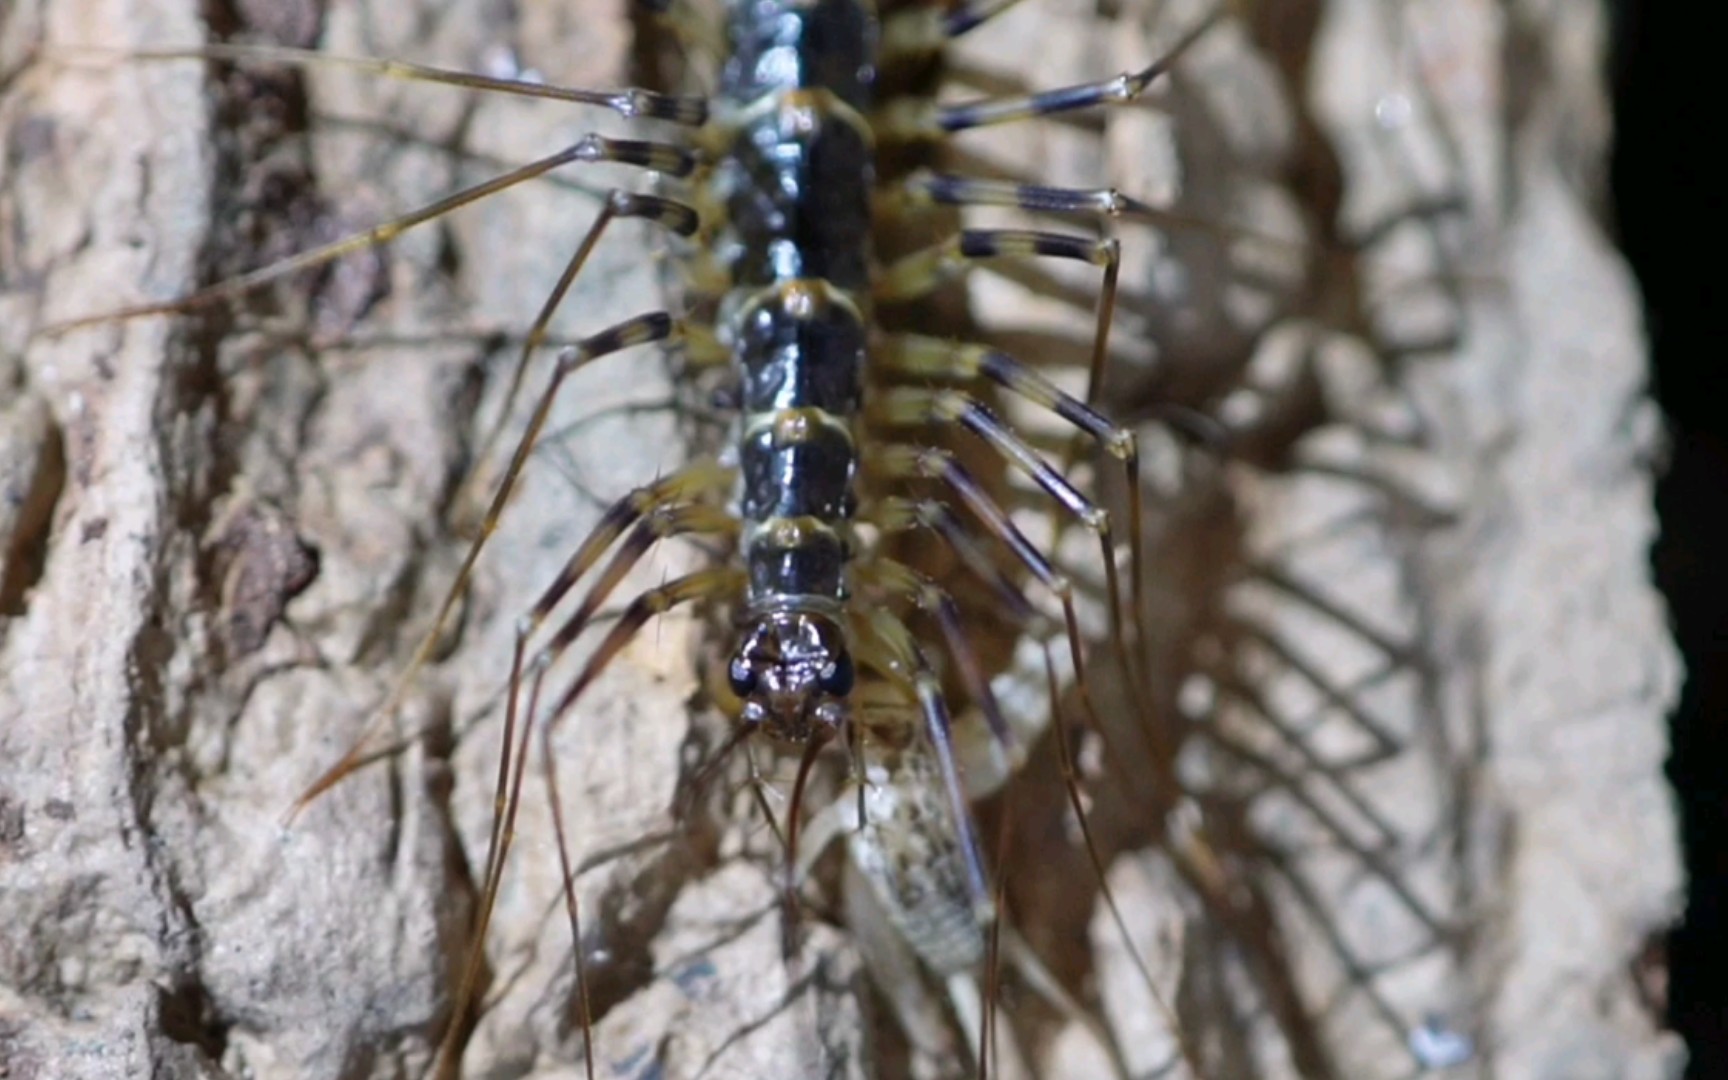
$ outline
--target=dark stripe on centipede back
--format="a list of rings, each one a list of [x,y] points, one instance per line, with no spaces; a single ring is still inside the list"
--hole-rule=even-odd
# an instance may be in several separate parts
[[[840,417],[854,416],[860,406],[866,349],[866,328],[856,308],[831,299],[809,282],[797,282],[766,293],[738,321],[734,351],[743,375],[742,411],[748,415],[804,405]]]

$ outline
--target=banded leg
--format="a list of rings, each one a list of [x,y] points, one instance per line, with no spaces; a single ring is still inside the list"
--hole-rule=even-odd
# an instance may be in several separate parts
[[[397,710],[413,679],[429,659],[487,541],[497,527],[526,462],[547,423],[559,391],[570,376],[593,361],[639,344],[676,340],[682,335],[683,323],[662,311],[632,318],[588,338],[576,346],[561,352],[551,377],[538,402],[475,536],[427,631],[384,702],[343,757],[308,787],[285,815],[289,821],[325,791],[341,781],[363,761],[365,747],[380,726]]]
[[[464,970],[450,1027],[441,1043],[435,1064],[449,1061],[470,1006],[484,954],[484,942],[509,853],[520,808],[531,734],[539,727],[543,774],[558,847],[567,918],[570,922],[575,955],[579,1007],[585,1033],[584,1054],[588,1077],[594,1076],[589,1005],[581,943],[579,910],[556,776],[552,742],[559,722],[645,625],[654,618],[689,602],[737,595],[744,578],[737,570],[718,568],[693,573],[636,596],[600,642],[570,686],[542,720],[539,704],[547,672],[592,621],[600,601],[583,605],[533,657],[526,720],[516,733],[516,710],[527,668],[528,620],[519,628],[514,651],[504,747],[499,774],[500,793],[508,776],[508,790],[495,814],[480,912],[474,931],[475,942]],[[517,743],[513,755],[509,745],[513,737]]]
[[[1145,594],[1143,511],[1138,443],[1132,431],[1117,425],[1088,404],[1075,398],[1008,354],[982,346],[913,335],[898,335],[889,342],[884,363],[891,369],[915,378],[983,379],[1055,415],[1121,463],[1128,499],[1131,590],[1135,612],[1145,612]],[[949,409],[960,408],[960,402],[951,402]]]
[[[922,171],[909,176],[884,202],[893,213],[918,213],[937,206],[959,208],[988,207],[1014,209],[1031,214],[1056,215],[1082,215],[1101,220],[1122,220],[1150,226],[1167,232],[1190,231],[1205,233],[1223,232],[1228,236],[1252,242],[1257,248],[1305,258],[1313,255],[1312,244],[1240,225],[1226,224],[1150,204],[1114,188],[1066,188],[1017,181]]]
[[[920,172],[906,179],[893,197],[892,205],[901,212],[914,212],[937,206],[960,208],[993,207],[1017,209],[1030,213],[1060,214],[1064,213],[1087,214],[1101,218],[1128,218],[1167,228],[1180,227],[1210,228],[1208,223],[1192,220],[1132,198],[1114,189],[1071,189],[1007,181]],[[1105,287],[1099,303],[1094,345],[1091,355],[1085,403],[1095,406],[1102,381],[1107,354],[1107,333],[1115,308],[1120,259],[1119,250],[1106,267]]]
[[[626,575],[657,541],[677,535],[728,535],[736,531],[736,521],[721,509],[690,501],[729,487],[733,474],[709,462],[701,462],[627,494],[609,508],[545,592],[517,626],[510,685],[494,799],[494,817],[482,890],[482,925],[488,920],[500,878],[499,853],[501,837],[515,817],[508,804],[511,752],[516,724],[517,691],[529,642],[564,597],[629,530],[629,535],[570,620],[584,626]],[[525,759],[526,746],[517,755],[518,763]]]
[[[484,938],[502,881],[503,862],[512,841],[526,762],[528,725],[522,725],[522,742],[515,749],[519,693],[529,641],[562,599],[616,542],[630,532],[571,620],[580,631],[627,573],[657,540],[683,534],[725,534],[736,529],[735,520],[719,509],[690,501],[729,487],[733,474],[709,462],[701,462],[627,494],[610,507],[517,628],[494,798],[494,814],[481,890],[481,902],[474,947],[459,985],[455,1018],[446,1043],[460,1027],[476,985],[483,955]],[[533,717],[541,684],[537,674],[528,714]],[[555,653],[550,649],[534,662],[542,672]]]
[[[989,533],[1003,543],[1021,566],[1053,594],[1063,611],[1062,635],[1067,639],[1069,660],[1089,727],[1104,740],[1113,763],[1127,760],[1115,752],[1111,730],[1100,718],[1092,694],[1072,584],[963,467],[944,451],[925,450],[913,462],[921,467],[908,475],[941,480],[965,502]],[[1019,587],[1004,574],[943,502],[894,500],[883,503],[874,521],[887,532],[918,526],[929,527],[944,539],[967,569],[983,581],[1018,623],[1029,627],[1042,618]],[[1052,635],[1033,629],[1041,641]]]
[[[881,53],[884,65],[925,60],[938,54],[950,42],[1017,6],[1022,0],[961,0],[950,5],[920,4],[901,9],[883,19]]]
[[[951,594],[933,581],[902,563],[885,557],[877,557],[857,568],[859,584],[908,600],[936,622],[968,692],[983,713],[987,724],[1007,758],[1007,769],[1015,772],[1024,763],[1025,749],[1003,715],[976,653],[965,636],[958,607]]]
[[[270,283],[363,250],[388,244],[414,227],[569,164],[606,162],[638,165],[662,171],[683,170],[686,174],[695,166],[691,152],[669,144],[610,139],[590,134],[560,151],[483,182],[461,190],[394,219],[171,300],[139,304],[50,324],[39,332],[52,338],[82,328],[150,316],[190,311],[239,298]],[[680,223],[687,214],[694,230],[694,211],[670,200],[654,200],[673,208],[665,211],[667,219]]]
[[[1153,82],[1168,72],[1178,58],[1228,13],[1222,4],[1181,37],[1164,56],[1140,71],[1124,73],[1114,78],[1036,93],[948,105],[909,100],[890,103],[877,122],[878,139],[933,140],[972,128],[1037,118],[1094,107],[1129,104],[1142,96]]]
[[[1135,944],[1123,912],[1109,883],[1105,863],[1095,837],[1080,786],[1080,772],[1065,732],[1058,730],[1054,739],[1058,750],[1058,761],[1069,802],[1093,873],[1124,948],[1155,1005],[1169,1028],[1179,1054],[1197,1080],[1205,1080],[1199,1055],[1183,1032],[1180,1016],[1174,1005],[1159,987],[1149,965]],[[1053,659],[1047,646],[1044,650],[1045,669],[1052,717],[1061,725],[1061,687]],[[1115,1065],[1126,1074],[1126,1067],[1113,1041],[1107,1041]]]
[[[545,300],[524,340],[496,418],[476,451],[475,460],[487,461],[506,427],[525,379],[532,355],[546,340],[554,316],[607,229],[614,221],[627,218],[642,218],[660,225],[676,235],[690,237],[700,225],[695,209],[673,200],[614,189],[608,193],[600,213],[592,223]],[[472,470],[457,497],[458,506],[478,481],[480,469]],[[688,168],[691,162],[687,154],[681,165]]]
[[[916,252],[884,270],[873,291],[878,302],[912,299],[928,294],[943,283],[984,260],[999,258],[1060,258],[1090,263],[1103,269],[1103,279],[1096,310],[1086,403],[1094,403],[1108,353],[1108,340],[1117,300],[1121,260],[1120,243],[1113,239],[1101,240],[1033,230],[967,230],[922,252]]]
[[[869,407],[874,419],[889,425],[909,428],[953,421],[988,443],[1006,462],[1026,476],[1097,538],[1105,577],[1108,614],[1112,640],[1121,668],[1135,688],[1136,709],[1144,716],[1147,712],[1139,666],[1132,657],[1122,614],[1125,600],[1116,563],[1114,533],[1108,511],[1079,491],[1060,472],[977,400],[958,390],[931,390],[920,387],[895,387],[874,398]],[[944,466],[940,457],[921,457],[922,450],[890,447],[884,456],[890,469],[905,474],[939,474]],[[1145,613],[1137,602],[1133,617],[1137,641],[1146,641]],[[1138,552],[1129,553],[1135,579],[1140,578]],[[1138,514],[1133,528],[1138,547]]]

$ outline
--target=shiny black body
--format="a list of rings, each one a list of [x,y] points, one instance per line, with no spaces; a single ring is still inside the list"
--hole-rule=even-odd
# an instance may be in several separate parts
[[[872,137],[864,117],[871,104],[875,78],[876,22],[872,8],[859,0],[734,0],[727,12],[728,57],[713,111],[727,148],[707,181],[712,199],[727,208],[720,246],[733,288],[722,306],[722,337],[729,342],[742,390],[739,509],[747,580],[744,633],[730,669],[734,689],[745,702],[745,719],[793,741],[832,734],[842,721],[852,678],[842,611],[847,594],[858,459],[855,436],[863,392],[871,258]]]

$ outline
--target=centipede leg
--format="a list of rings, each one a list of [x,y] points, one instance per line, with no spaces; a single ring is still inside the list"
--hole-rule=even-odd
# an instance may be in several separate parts
[[[523,342],[495,420],[478,445],[475,456],[478,461],[488,461],[509,420],[533,355],[545,341],[554,317],[573,284],[610,225],[619,219],[640,218],[654,222],[676,235],[688,237],[696,231],[698,219],[693,208],[673,200],[614,189],[607,194],[600,213],[592,223],[544,302]],[[458,506],[481,474],[473,469],[457,498]]]
[[[1055,258],[1088,263],[1102,269],[1103,275],[1095,312],[1095,323],[1085,404],[1089,407],[1096,399],[1108,354],[1109,333],[1117,302],[1121,261],[1120,243],[1112,238],[1104,240],[1038,230],[1000,229],[980,230],[967,229],[940,244],[908,256],[886,269],[875,290],[877,300],[887,302],[916,298],[974,266],[988,266],[991,259]],[[1051,402],[1037,402],[1054,410]]]
[[[978,921],[986,926],[995,917],[993,900],[987,886],[984,865],[956,760],[951,718],[937,676],[902,619],[885,607],[873,607],[854,620],[854,633],[860,640],[860,656],[875,653],[884,658],[883,673],[901,684],[910,686],[939,767],[952,821],[964,864],[967,885]]]
[[[497,527],[528,458],[545,427],[562,386],[571,375],[597,359],[637,345],[680,338],[683,324],[665,312],[654,312],[621,322],[562,352],[495,493],[479,529],[439,607],[431,625],[381,707],[373,715],[359,737],[340,760],[310,785],[284,816],[290,821],[305,807],[352,772],[364,758],[364,748],[378,729],[399,707],[412,681],[430,658],[445,625],[471,575],[486,542]]]
[[[1179,1016],[1174,1006],[1159,988],[1151,969],[1135,944],[1120,906],[1108,882],[1108,877],[1081,794],[1079,772],[1065,734],[1058,729],[1055,740],[1058,750],[1058,759],[1069,801],[1082,837],[1084,849],[1100,886],[1100,892],[1131,961],[1169,1027],[1180,1054],[1198,1080],[1203,1080],[1204,1074],[1198,1054],[1184,1034]],[[1046,648],[1044,658],[1053,717],[1061,717],[1060,684],[1052,657]]]
[[[1144,539],[1139,450],[1134,433],[1110,421],[1090,405],[1065,392],[1009,354],[980,345],[957,343],[913,335],[899,335],[888,345],[889,364],[907,376],[961,380],[984,379],[1057,416],[1121,463],[1128,501],[1130,593],[1138,642],[1146,641],[1146,573],[1143,564]],[[1098,374],[1106,341],[1108,312],[1113,305],[1114,285],[1107,277],[1107,301],[1100,306],[1101,319],[1094,349],[1094,376]],[[1119,264],[1119,251],[1113,242],[1088,243],[1095,258],[1104,258],[1111,269]],[[1070,253],[1087,251],[1076,238],[1058,237]],[[1046,234],[1029,234],[1032,240],[1046,241]],[[1124,669],[1138,675],[1137,668]]]
[[[980,2],[962,1],[948,5],[910,5],[884,17],[881,57],[885,66],[923,61],[939,55],[949,42],[998,17],[1017,6],[1023,0],[987,0]]]
[[[688,500],[711,493],[731,475],[709,462],[701,462],[628,493],[610,508],[517,628],[488,847],[473,949],[459,987],[451,1033],[459,1030],[480,971],[484,936],[494,908],[519,808],[531,723],[521,725],[521,743],[512,751],[517,725],[517,707],[527,651],[532,637],[570,590],[621,537],[625,537],[612,561],[605,567],[561,635],[534,659],[535,674],[527,716],[534,717],[546,668],[580,632],[627,573],[657,541],[677,535],[725,535],[736,523],[721,510]]]
[[[117,50],[90,48],[60,48],[44,56],[74,63],[80,60],[171,61],[179,60],[257,62],[302,68],[319,67],[347,68],[382,78],[439,85],[609,108],[626,119],[639,118],[659,120],[690,127],[700,127],[708,117],[707,98],[665,94],[634,87],[611,91],[492,76],[400,60],[372,57],[338,56],[311,49],[272,45],[214,43],[190,47],[163,49]]]
[[[955,422],[979,437],[1094,534],[1100,548],[1107,595],[1107,607],[1113,647],[1122,671],[1132,679],[1140,669],[1132,657],[1123,618],[1125,600],[1116,563],[1114,535],[1109,513],[1075,487],[1059,471],[974,398],[956,390],[933,391],[919,387],[895,387],[880,395],[872,405],[873,416],[888,425],[902,427],[922,426],[940,422]],[[891,470],[939,476],[944,468],[940,454],[909,448],[891,448],[885,457]],[[1136,711],[1144,716],[1149,712],[1141,680],[1134,680]],[[1137,640],[1145,640],[1144,611],[1133,612]]]
[[[506,782],[516,715],[515,707],[526,649],[533,636],[564,596],[632,526],[636,525],[572,618],[585,623],[653,544],[674,535],[726,535],[736,523],[722,511],[686,500],[714,491],[714,486],[729,479],[730,473],[704,461],[699,463],[633,491],[614,503],[517,627],[511,680],[494,803],[494,824],[489,843],[483,895],[489,901],[496,889],[501,834],[506,830],[507,791]]]
[[[1197,1077],[1203,1076],[1196,1053],[1183,1037],[1179,1020],[1173,1007],[1159,988],[1147,964],[1133,943],[1119,906],[1109,885],[1104,865],[1080,791],[1079,776],[1064,733],[1058,730],[1055,735],[1064,782],[1089,860],[1102,895],[1142,979],[1164,1015],[1183,1057]],[[873,580],[910,598],[924,611],[940,611],[945,594],[936,586],[888,560],[877,560],[867,568]],[[1060,730],[1060,684],[1049,645],[1046,641],[1043,650],[1051,714]],[[981,576],[990,577],[990,566],[972,566],[972,570]],[[950,639],[950,649],[965,648],[964,639]],[[969,549],[971,558],[987,558],[981,550]],[[988,999],[994,1000],[993,988]]]
[[[535,656],[527,719],[523,726],[501,826],[495,826],[496,858],[488,858],[490,875],[475,931],[476,943],[459,994],[457,1009],[437,1059],[443,1061],[454,1049],[454,1033],[460,1030],[478,970],[480,953],[511,844],[514,824],[520,805],[530,732],[539,727],[543,773],[558,846],[567,918],[570,922],[578,983],[578,1003],[584,1027],[587,1076],[593,1077],[591,1028],[574,876],[555,773],[552,741],[560,720],[648,622],[672,609],[691,602],[735,594],[741,583],[740,575],[729,569],[713,569],[690,574],[643,593],[631,602],[594,651],[571,685],[542,720],[537,709],[546,672],[592,622],[594,610],[587,606],[564,623],[550,643]],[[511,697],[519,693],[526,636],[519,633]]]
[[[969,572],[984,582],[1012,618],[1045,641],[1056,632],[1066,638],[1074,680],[1090,729],[1104,741],[1111,762],[1119,763],[1127,760],[1116,749],[1111,728],[1102,722],[1092,696],[1071,583],[1053,565],[1047,556],[1021,532],[1001,507],[982,490],[959,463],[942,454],[941,476],[974,512],[988,532],[1003,543],[1021,565],[1053,595],[1064,611],[1061,630],[1040,625],[1045,617],[1033,607],[1020,586],[1009,578],[945,504],[934,500],[890,501],[879,511],[878,526],[891,531],[916,525],[929,527],[943,538]]]
[[[906,101],[901,108],[889,108],[879,122],[880,137],[905,140],[934,139],[973,128],[1044,117],[1101,106],[1118,106],[1133,102],[1172,67],[1176,60],[1228,14],[1221,4],[1180,37],[1175,45],[1156,61],[1137,72],[1126,72],[1114,78],[1036,93],[948,105]]]
[[[39,331],[44,337],[55,337],[81,328],[158,315],[188,312],[242,297],[264,286],[354,253],[391,243],[410,229],[565,166],[581,162],[609,162],[688,172],[694,165],[689,151],[667,144],[611,139],[589,134],[557,152],[483,182],[461,190],[391,220],[171,300],[134,305],[52,324]],[[654,200],[683,211],[666,210],[666,217],[675,220],[687,215],[694,230],[694,212],[668,200]]]

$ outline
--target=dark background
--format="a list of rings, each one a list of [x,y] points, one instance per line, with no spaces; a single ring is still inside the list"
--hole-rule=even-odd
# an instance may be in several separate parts
[[[1669,939],[1671,1025],[1687,1039],[1693,1057],[1687,1076],[1702,1080],[1728,1078],[1728,827],[1728,743],[1721,720],[1728,715],[1728,458],[1728,326],[1723,325],[1724,208],[1728,177],[1722,161],[1728,149],[1728,24],[1718,4],[1646,0],[1616,0],[1614,69],[1618,132],[1611,177],[1620,240],[1642,285],[1653,349],[1655,391],[1669,419],[1671,462],[1656,494],[1662,534],[1652,554],[1657,581],[1666,594],[1688,674],[1680,704],[1673,717],[1669,772],[1679,796],[1690,886],[1686,918]]]

